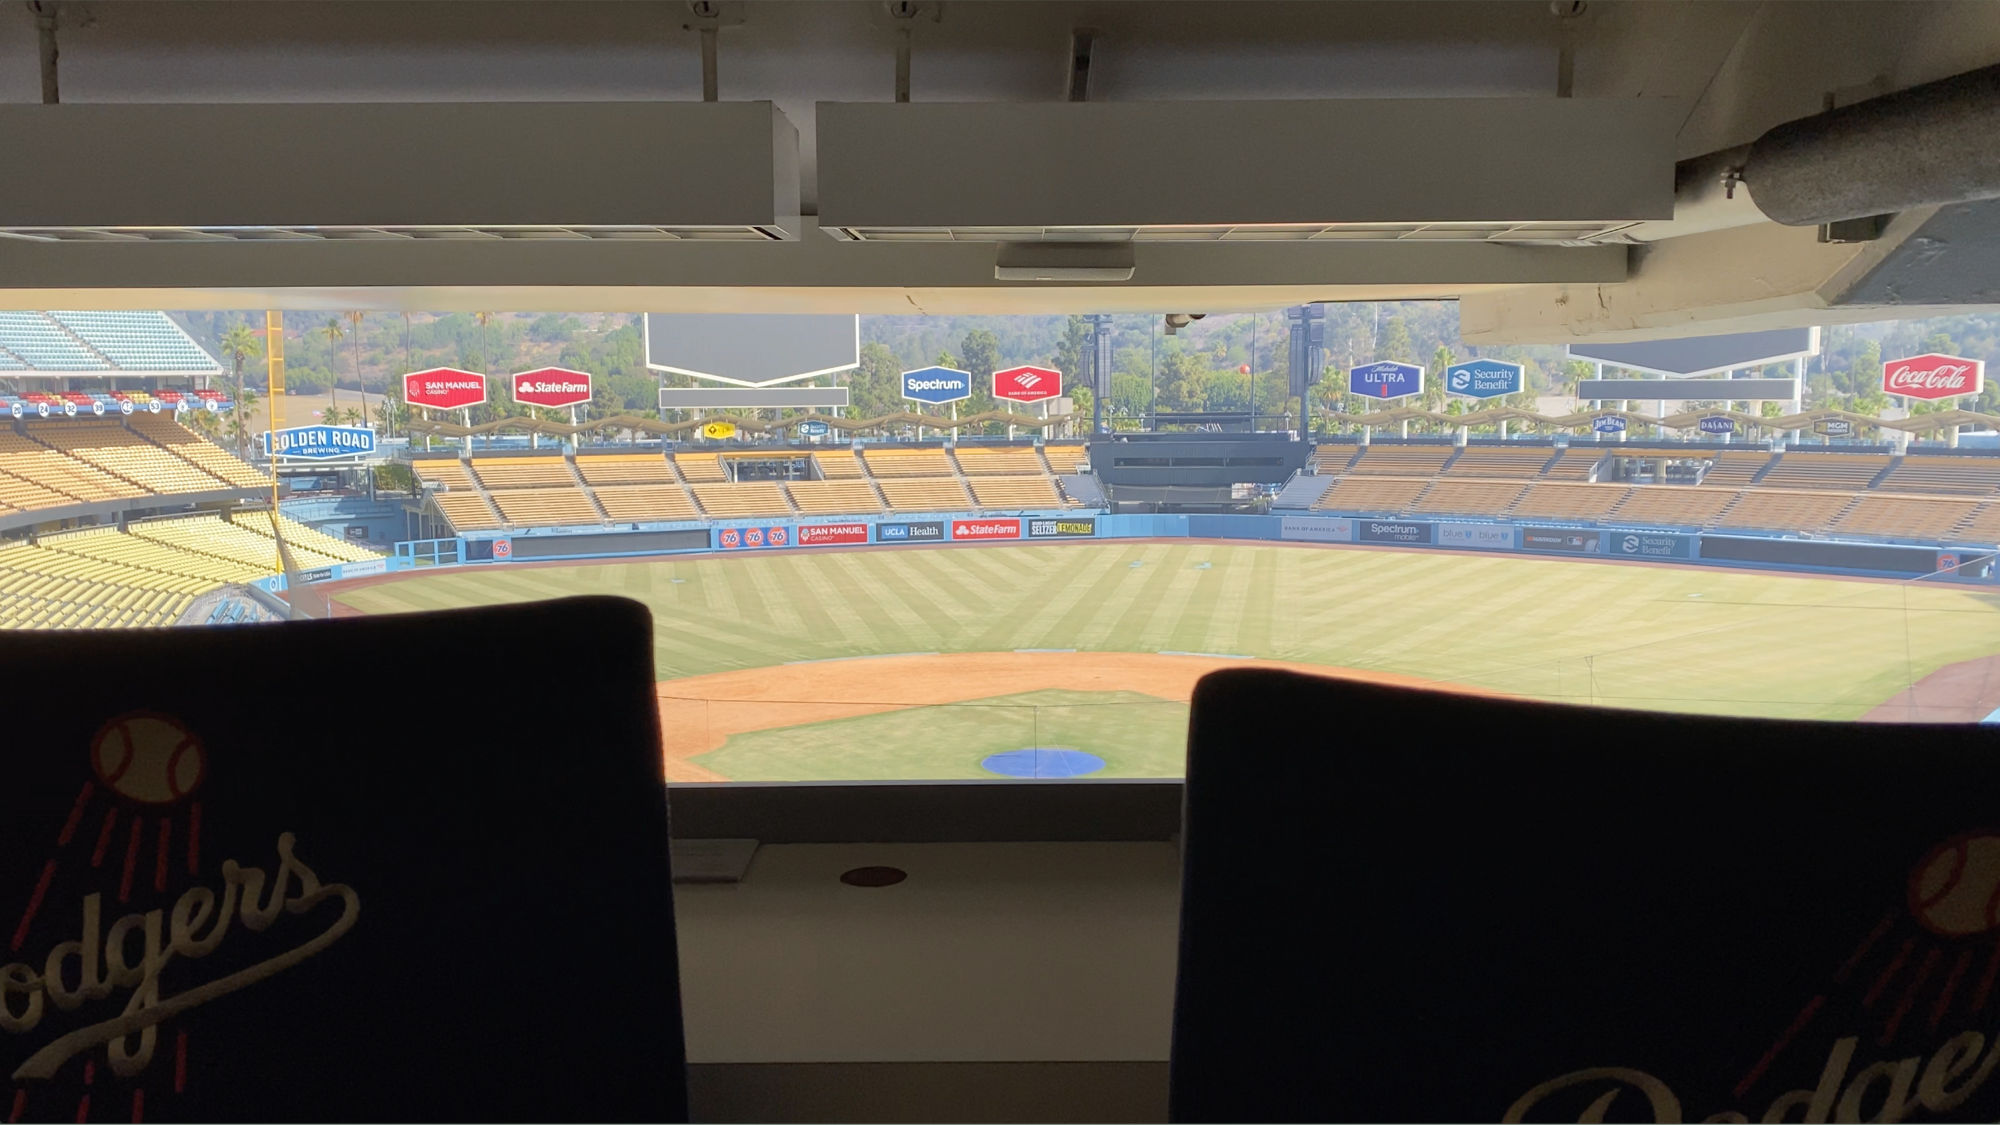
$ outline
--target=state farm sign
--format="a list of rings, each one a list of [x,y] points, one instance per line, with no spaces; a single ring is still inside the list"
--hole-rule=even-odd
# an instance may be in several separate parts
[[[1983,361],[1936,354],[1924,355],[1886,361],[1883,366],[1883,389],[1886,393],[1927,400],[1934,400],[1979,394],[1983,386]]]
[[[404,400],[411,405],[439,409],[453,409],[484,404],[487,400],[486,378],[480,374],[451,368],[440,368],[404,374]]]
[[[1021,537],[1021,521],[1017,519],[1000,520],[953,520],[951,526],[951,538],[958,540],[1000,539],[1017,539]]]
[[[1062,373],[1056,369],[1032,366],[1022,366],[993,372],[993,393],[996,398],[1024,403],[1059,397],[1062,392]]]
[[[867,543],[868,539],[868,525],[864,523],[845,523],[822,525],[804,525],[797,528],[797,541],[800,546]]]
[[[583,404],[592,401],[592,377],[587,373],[559,368],[545,368],[513,374],[510,379],[513,400],[518,404],[552,408]]]

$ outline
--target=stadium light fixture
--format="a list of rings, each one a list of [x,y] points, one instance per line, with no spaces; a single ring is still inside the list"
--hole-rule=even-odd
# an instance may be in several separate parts
[[[771,241],[799,237],[797,131],[771,103],[478,103],[9,105],[0,113],[0,236],[41,241],[520,240]],[[218,174],[244,164],[243,139],[253,138],[254,174]]]

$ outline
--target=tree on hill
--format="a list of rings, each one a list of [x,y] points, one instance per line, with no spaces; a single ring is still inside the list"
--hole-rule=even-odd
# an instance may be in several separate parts
[[[333,368],[338,342],[345,334],[338,317],[329,317],[320,330],[327,340],[329,361],[328,368],[330,372]],[[338,409],[337,376],[330,385],[330,402],[328,416]]]
[[[1416,357],[1414,345],[1408,326],[1403,316],[1397,315],[1390,318],[1385,329],[1379,351],[1379,358],[1403,362],[1414,362]]]
[[[247,362],[261,354],[262,342],[246,323],[238,323],[231,326],[222,336],[219,349],[231,365],[233,374],[233,397],[237,404],[234,420],[246,417],[248,413],[245,403],[246,390],[243,377],[244,368]],[[237,450],[240,456],[247,452],[247,430],[236,435],[238,440]],[[243,429],[247,422],[233,428]]]

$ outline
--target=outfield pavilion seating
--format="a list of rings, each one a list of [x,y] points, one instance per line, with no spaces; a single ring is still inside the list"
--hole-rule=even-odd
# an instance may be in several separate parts
[[[814,463],[819,468],[822,478],[829,480],[861,479],[866,475],[861,462],[850,448],[815,450],[811,455]]]
[[[814,480],[785,482],[785,489],[801,512],[818,515],[873,514],[883,512],[883,503],[870,482],[858,479]]]
[[[593,490],[599,503],[610,520],[627,522],[689,520],[701,517],[685,488],[677,483],[660,484],[598,485]]]
[[[543,457],[474,458],[470,464],[471,471],[481,485],[490,490],[518,488],[575,488],[577,480],[564,457],[559,455]]]
[[[1355,445],[1321,445],[1315,447],[1309,459],[1313,472],[1318,475],[1334,475],[1344,472],[1361,448]]]
[[[1590,448],[1580,448],[1573,446],[1565,449],[1543,475],[1541,479],[1560,481],[1588,481],[1605,454],[1602,449]]]
[[[1701,484],[1705,486],[1726,486],[1739,487],[1751,483],[1751,478],[1771,462],[1773,454],[1765,450],[1726,450],[1716,452],[1712,459],[1711,466],[1704,475]]]
[[[258,471],[221,447],[195,433],[166,415],[135,414],[126,419],[132,430],[234,487],[269,489],[273,483],[270,477]]]
[[[720,455],[713,453],[689,452],[677,452],[671,459],[684,480],[690,483],[715,483],[726,482],[729,478],[722,464]]]
[[[420,481],[440,483],[449,489],[477,489],[477,484],[467,472],[463,462],[455,458],[429,458],[412,460],[412,470]]]
[[[1500,446],[1469,446],[1442,472],[1443,477],[1530,478],[1538,476],[1555,455],[1551,447],[1526,445],[1516,447]]]
[[[1399,446],[1372,444],[1364,447],[1360,459],[1346,472],[1350,474],[1407,477],[1437,475],[1456,450],[1454,446],[1444,445]]]
[[[1792,530],[1815,531],[1826,528],[1854,499],[1850,493],[1772,490],[1754,488],[1743,490],[1737,503],[1715,520],[1718,527],[1769,530]]]
[[[508,524],[519,527],[548,526],[570,526],[601,523],[605,520],[586,493],[572,484],[568,487],[548,488],[494,488],[486,494]]]
[[[878,478],[953,477],[956,469],[943,448],[905,448],[886,446],[877,446],[862,450],[862,458],[871,474]]]
[[[1608,518],[1615,522],[1636,524],[1698,527],[1711,525],[1739,494],[1733,490],[1691,486],[1643,485],[1634,487],[1623,502],[1614,509]]]
[[[1874,478],[1891,464],[1889,455],[1810,453],[1791,453],[1780,457],[1775,465],[1757,482],[1760,488],[1816,489],[1855,492],[1866,489]]]
[[[1880,491],[1951,495],[1990,496],[2000,489],[2000,458],[1907,455],[1876,488]]]
[[[1592,520],[1604,519],[1633,490],[1632,486],[1620,484],[1596,484],[1568,481],[1564,482],[1539,482],[1532,484],[1515,505],[1511,513],[1516,518]]]
[[[1854,507],[1843,513],[1833,524],[1831,530],[1844,533],[1929,539],[1938,539],[1971,516],[1980,503],[1977,499],[1877,495],[1862,495]]]
[[[494,530],[504,527],[504,520],[500,513],[488,500],[485,493],[472,488],[454,491],[438,491],[430,498],[455,531]]]
[[[756,482],[694,484],[689,486],[700,506],[711,518],[775,517],[792,515],[794,511],[777,481]]]
[[[1417,498],[1410,510],[1415,513],[1434,514],[1496,514],[1504,512],[1528,487],[1523,481],[1458,480],[1442,477],[1435,481],[1429,491]]]
[[[576,469],[586,482],[594,488],[610,485],[678,485],[674,470],[662,454],[591,454],[578,456],[575,460]]]
[[[1314,506],[1314,510],[1332,510],[1399,513],[1408,509],[1430,481],[1426,479],[1406,478],[1375,478],[1349,476],[1336,479]]]
[[[974,495],[976,505],[983,509],[1006,508],[1057,508],[1065,506],[1065,502],[1059,494],[1053,481],[1045,473],[1029,476],[984,476],[970,477],[968,482]]]
[[[974,507],[973,499],[956,477],[933,477],[884,478],[877,481],[891,509],[906,511],[946,511],[965,510]]]
[[[29,426],[28,435],[57,450],[130,481],[146,491],[156,493],[198,493],[238,487],[153,444],[118,421],[75,421]]]
[[[1043,454],[1052,472],[1058,475],[1073,475],[1079,471],[1079,466],[1087,462],[1088,456],[1088,446],[1080,443],[1050,443],[1043,446]]]
[[[1990,501],[1981,504],[1961,525],[1953,529],[1949,537],[1952,541],[2000,545],[2000,501]]]
[[[1044,475],[1043,460],[1032,446],[960,446],[953,451],[959,468],[966,476],[1007,476]]]

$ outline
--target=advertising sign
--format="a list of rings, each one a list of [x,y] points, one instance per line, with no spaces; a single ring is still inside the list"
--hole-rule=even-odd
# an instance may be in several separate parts
[[[1829,437],[1850,437],[1854,435],[1855,429],[1853,422],[1845,419],[1826,419],[1813,424],[1812,431],[1816,434]]]
[[[1689,536],[1657,533],[1627,532],[1608,534],[1607,549],[1609,553],[1628,557],[1693,558],[1693,538]]]
[[[944,404],[970,398],[972,375],[966,371],[939,366],[932,366],[901,373],[901,394],[904,399],[933,404]]]
[[[509,559],[512,555],[512,544],[510,539],[494,539],[492,543],[491,552],[494,559]]]
[[[1522,550],[1546,551],[1566,553],[1598,553],[1601,536],[1600,532],[1571,529],[1526,527],[1521,529],[1521,546]]]
[[[945,538],[943,521],[922,521],[915,522],[879,523],[875,525],[877,542],[937,541]]]
[[[700,430],[702,437],[713,440],[722,440],[734,437],[737,433],[737,428],[734,423],[724,422],[711,422],[703,425]]]
[[[856,522],[850,523],[799,526],[797,530],[797,544],[803,546],[846,544],[860,544],[868,542],[868,524]]]
[[[414,406],[438,409],[453,409],[480,405],[487,401],[487,387],[484,375],[456,369],[438,368],[404,374],[403,379],[403,394],[406,402]]]
[[[1521,392],[1524,387],[1523,367],[1519,364],[1486,359],[1478,359],[1452,365],[1444,370],[1447,394],[1478,399],[1498,397]]]
[[[1933,353],[1885,361],[1883,365],[1883,389],[1886,393],[1927,400],[1935,400],[1979,394],[1983,387],[1983,361]]]
[[[1052,368],[1033,366],[1021,366],[993,372],[993,395],[998,399],[1027,403],[1060,397],[1062,393],[1062,373]]]
[[[1385,360],[1353,368],[1349,371],[1348,392],[1370,398],[1391,399],[1420,395],[1423,390],[1424,368],[1418,365]]]
[[[516,373],[510,377],[513,401],[520,404],[550,408],[557,408],[588,403],[592,400],[592,376],[584,372],[552,367]]]
[[[1511,550],[1515,547],[1514,528],[1488,524],[1460,524],[1444,523],[1437,526],[1437,545],[1492,550]]]
[[[955,540],[981,540],[1018,539],[1021,534],[1021,521],[1017,519],[969,519],[971,520],[952,520],[950,537]]]
[[[343,579],[361,577],[386,573],[388,568],[386,558],[344,563],[340,569],[340,574]],[[349,531],[355,530],[350,526]]]
[[[1096,533],[1095,518],[1068,518],[1066,519],[1034,519],[1029,521],[1027,535],[1032,538],[1057,537],[1094,537]]]
[[[1622,417],[1614,415],[1600,415],[1593,418],[1592,423],[1592,430],[1598,433],[1623,433],[1627,427],[1626,420]]]
[[[318,425],[280,429],[274,435],[270,433],[259,435],[266,455],[286,459],[321,460],[371,454],[376,450],[376,433],[370,428]],[[275,436],[275,452],[271,447]]]
[[[811,438],[826,437],[830,432],[830,427],[826,421],[808,419],[797,424],[797,432],[802,437]]]
[[[1280,539],[1315,542],[1351,542],[1353,537],[1353,520],[1341,518],[1288,517],[1281,518]]]
[[[1711,415],[1699,419],[1698,424],[1699,430],[1704,433],[1722,435],[1734,434],[1737,428],[1735,420],[1727,416]]]
[[[722,549],[735,549],[791,546],[792,536],[788,527],[767,525],[738,528],[721,528],[716,531],[716,545]]]
[[[1960,555],[1955,552],[1942,552],[1937,557],[1936,566],[1939,573],[1956,573],[1960,563]]]
[[[1434,525],[1430,523],[1392,520],[1371,520],[1356,521],[1356,540],[1363,542],[1378,542],[1428,544],[1432,542]]]

